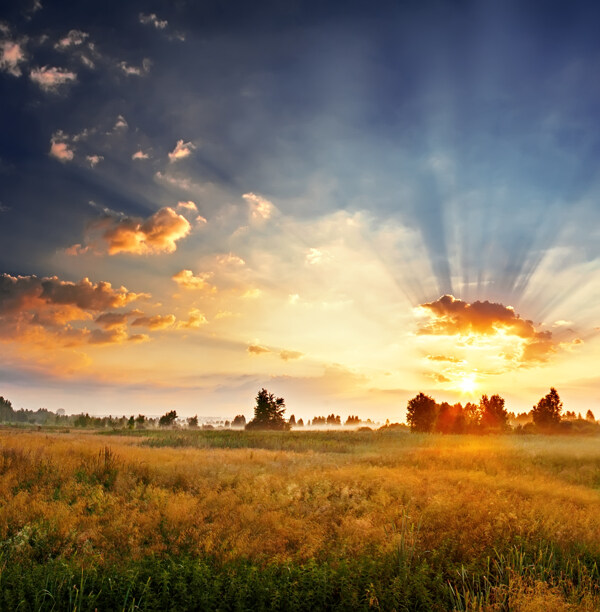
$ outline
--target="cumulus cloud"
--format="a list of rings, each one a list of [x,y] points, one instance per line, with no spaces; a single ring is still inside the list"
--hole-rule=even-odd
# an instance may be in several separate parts
[[[142,160],[149,159],[150,155],[146,153],[141,150],[139,150],[132,154],[131,160]]]
[[[170,314],[168,315],[163,315],[145,316],[134,319],[132,323],[131,322],[132,327],[144,327],[151,330],[165,329],[174,325],[176,319],[174,315]]]
[[[59,130],[52,135],[51,140],[51,145],[49,155],[62,162],[72,161],[74,157],[74,152],[70,145],[67,137],[63,132]]]
[[[191,309],[188,315],[188,321],[179,321],[177,327],[185,329],[197,329],[208,323],[207,319],[203,313],[197,309]]]
[[[270,201],[259,195],[250,192],[242,195],[251,208],[251,217],[256,220],[266,220],[270,218],[274,211],[274,206]]]
[[[175,148],[170,152],[168,153],[169,161],[171,162],[175,162],[190,156],[197,146],[190,142],[185,142],[182,139],[177,141]]]
[[[128,124],[126,120],[123,116],[124,115],[118,115],[116,122],[113,128],[113,130],[126,129],[128,128]]]
[[[150,298],[148,294],[130,292],[125,287],[115,288],[108,282],[92,282],[87,277],[78,282],[63,281],[57,277],[17,276],[2,274],[0,278],[0,337],[7,339],[25,339],[38,343],[52,339],[62,346],[72,346],[86,342],[103,343],[116,340],[116,334],[102,336],[84,327],[73,326],[74,324],[102,318],[102,311],[123,307],[138,299]],[[116,330],[121,327],[114,318],[110,326],[110,317],[106,317],[103,327],[107,330]]]
[[[164,30],[168,25],[168,21],[159,19],[156,14],[152,13],[147,15],[140,12],[139,17],[139,22],[144,25],[151,25],[160,30]]]
[[[110,255],[121,253],[127,253],[141,255],[165,253],[171,253],[176,250],[178,241],[188,235],[191,229],[191,224],[171,207],[164,207],[146,219],[119,215],[110,211],[106,211],[103,217],[90,223],[87,229],[85,246],[75,245],[66,250],[70,254],[80,254],[90,250],[98,254],[106,252]]]
[[[78,46],[82,45],[89,36],[89,34],[80,30],[72,29],[68,33],[65,37],[61,39],[55,44],[55,48],[59,50],[64,50],[70,47],[74,46]]]
[[[65,69],[54,67],[43,66],[42,68],[38,68],[30,70],[30,79],[40,87],[43,91],[55,93],[61,86],[75,82],[78,76],[75,73]]]
[[[513,337],[521,340],[523,345],[521,358],[523,362],[546,360],[555,350],[555,344],[550,331],[537,331],[532,321],[523,319],[517,315],[512,307],[487,301],[468,303],[449,295],[445,295],[435,301],[423,304],[419,307],[428,317],[428,321],[419,327],[419,334],[424,335],[453,336],[481,336],[488,337],[500,335],[504,337]]]
[[[186,289],[199,290],[215,290],[208,282],[208,279],[213,275],[210,273],[206,273],[195,276],[191,270],[184,269],[177,273],[172,278],[179,286]]]
[[[16,77],[21,76],[22,72],[20,65],[25,61],[25,53],[23,47],[24,41],[2,40],[0,43],[0,70],[8,73]]]

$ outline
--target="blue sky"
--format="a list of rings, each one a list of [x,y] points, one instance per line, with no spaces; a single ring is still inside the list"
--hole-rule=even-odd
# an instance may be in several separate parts
[[[528,408],[549,385],[561,386],[575,408],[597,400],[596,376],[590,365],[597,353],[598,201],[600,44],[595,30],[600,9],[592,2],[421,2],[285,2],[124,3],[111,8],[87,2],[66,8],[43,1],[13,4],[0,10],[0,117],[0,272],[12,277],[0,289],[0,314],[6,358],[0,380],[18,405],[77,408],[84,397],[91,411],[103,411],[106,401],[153,413],[156,394],[173,399],[181,411],[229,414],[265,385],[287,396],[291,411],[362,410],[365,416],[401,416],[407,399],[420,390],[462,400],[463,380],[477,380],[477,391],[505,393],[515,410]],[[479,321],[439,334],[424,333],[423,316],[454,317],[457,313],[426,308],[446,293],[467,304],[479,301],[512,307],[519,318],[533,322],[527,339],[497,321],[478,339]],[[81,279],[127,288],[133,299],[107,295],[103,303],[48,297],[48,277],[77,293],[86,291]],[[545,332],[552,336],[533,362],[523,357]],[[111,328],[99,315],[120,314]]]

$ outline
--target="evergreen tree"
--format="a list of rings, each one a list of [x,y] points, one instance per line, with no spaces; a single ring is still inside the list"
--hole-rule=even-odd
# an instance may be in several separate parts
[[[534,406],[532,411],[533,421],[536,426],[543,428],[554,428],[560,423],[563,404],[555,388],[551,388],[549,393],[540,400],[536,406]]]
[[[256,404],[254,410],[254,418],[246,425],[246,429],[260,429],[283,430],[287,430],[291,427],[285,420],[283,415],[285,411],[285,402],[283,398],[276,398],[275,395],[262,388],[256,397]]]

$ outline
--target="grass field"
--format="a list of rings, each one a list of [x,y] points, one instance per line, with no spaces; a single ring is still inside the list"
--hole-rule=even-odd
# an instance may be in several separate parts
[[[600,439],[594,437],[480,436],[419,435],[402,432],[307,432],[157,431],[106,434],[0,429],[0,608],[4,610],[264,609],[501,610],[600,610]]]

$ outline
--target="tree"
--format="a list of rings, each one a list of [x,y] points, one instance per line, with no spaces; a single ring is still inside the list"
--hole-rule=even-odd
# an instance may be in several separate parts
[[[135,420],[138,428],[143,428],[145,427],[146,419],[145,415],[139,413]]]
[[[246,425],[246,429],[288,430],[291,426],[284,420],[285,404],[284,398],[276,398],[274,394],[270,393],[263,387],[256,397],[256,404],[254,410],[254,418]]]
[[[134,429],[135,425],[135,418],[132,414],[128,420],[128,425],[127,425],[129,429]]]
[[[434,427],[437,415],[437,405],[434,399],[420,392],[418,395],[408,401],[406,419],[412,431],[421,432],[431,432]]]
[[[551,388],[549,393],[540,400],[537,405],[533,407],[532,414],[534,424],[541,428],[554,428],[560,423],[563,404],[555,388]]]
[[[246,419],[244,415],[236,415],[232,422],[232,427],[245,427],[246,423]]]
[[[198,428],[198,416],[196,415],[187,419],[187,423],[189,428],[194,429]]]
[[[177,414],[175,410],[171,410],[173,411],[168,412],[159,418],[159,427],[167,427],[172,426],[175,422],[177,418]]]
[[[295,415],[291,415],[289,418],[288,422],[290,426],[291,427],[292,427],[296,426],[296,422]]]
[[[304,427],[304,422],[302,418],[300,418],[297,423],[296,426],[299,427]]]
[[[595,423],[595,417],[591,409],[588,409],[585,419],[590,422]]]
[[[496,394],[488,398],[487,395],[483,395],[480,401],[481,419],[481,427],[485,430],[505,430],[508,426],[508,414],[505,408],[505,399]]]

